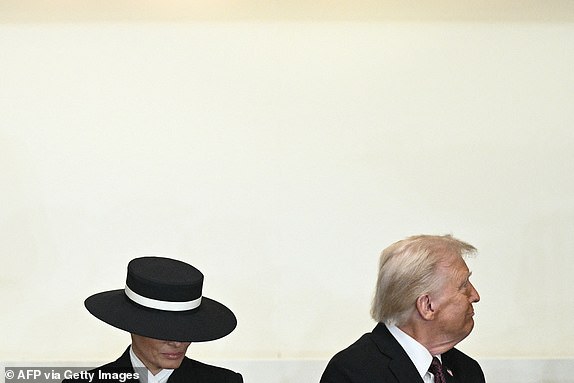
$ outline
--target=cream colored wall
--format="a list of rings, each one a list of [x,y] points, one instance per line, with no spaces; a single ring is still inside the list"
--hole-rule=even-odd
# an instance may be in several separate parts
[[[470,263],[482,300],[477,306],[477,327],[461,348],[479,358],[573,358],[571,293],[574,245],[574,111],[571,100],[574,89],[574,25],[540,20],[461,22],[402,20],[308,20],[104,22],[90,19],[31,20],[21,15],[0,24],[0,232],[1,272],[0,361],[97,361],[113,359],[128,343],[128,336],[93,319],[82,306],[83,299],[92,293],[122,287],[129,258],[152,254],[177,257],[198,266],[206,275],[204,294],[228,304],[240,318],[237,330],[224,340],[191,346],[190,355],[211,359],[326,359],[374,326],[368,315],[379,251],[393,241],[414,233],[451,233],[478,246],[480,255]]]

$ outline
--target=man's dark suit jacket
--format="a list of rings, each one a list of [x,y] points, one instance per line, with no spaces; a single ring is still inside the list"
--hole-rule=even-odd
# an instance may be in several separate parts
[[[423,381],[412,361],[402,347],[383,323],[379,323],[371,333],[365,334],[352,345],[336,354],[329,362],[321,378],[320,383],[422,383]],[[446,373],[447,383],[485,383],[485,378],[482,369],[476,361],[458,350],[454,348],[442,354],[441,358],[444,368],[449,370],[453,374]]]
[[[206,364],[185,357],[182,362],[179,368],[175,369],[167,381],[168,383],[242,383],[243,379],[240,374],[227,369]],[[95,373],[93,383],[139,383],[139,379],[130,379],[123,382],[116,379],[100,379],[101,375],[107,377],[114,373],[119,374],[121,373],[134,375],[135,372],[140,373],[138,369],[134,370],[132,366],[128,347],[121,357],[115,361],[102,366],[90,371],[91,373]],[[81,381],[75,380],[65,380],[64,383],[89,383],[85,380]]]

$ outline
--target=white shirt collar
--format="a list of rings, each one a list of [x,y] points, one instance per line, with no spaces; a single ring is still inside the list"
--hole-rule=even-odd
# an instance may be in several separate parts
[[[393,336],[399,343],[405,351],[415,366],[422,379],[427,373],[433,357],[425,347],[413,338],[395,326],[385,325]],[[437,356],[440,360],[442,356],[438,355]]]
[[[147,373],[147,380],[143,377],[140,376],[140,383],[165,383],[168,379],[174,370],[172,369],[163,369],[159,371],[156,375],[153,375],[147,368],[144,364],[137,356],[133,351],[132,347],[130,345],[130,358],[133,368],[144,368]]]

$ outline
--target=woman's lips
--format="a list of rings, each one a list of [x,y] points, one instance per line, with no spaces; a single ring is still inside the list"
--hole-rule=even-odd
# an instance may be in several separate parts
[[[168,359],[177,359],[181,358],[184,354],[181,352],[177,353],[162,353],[163,356]]]

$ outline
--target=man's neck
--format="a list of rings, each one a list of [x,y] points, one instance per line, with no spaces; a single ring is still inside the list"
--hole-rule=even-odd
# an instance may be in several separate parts
[[[399,329],[425,347],[431,355],[439,355],[453,348],[457,344],[455,343],[441,341],[437,336],[438,331],[435,331],[427,326],[426,327],[409,324],[403,324],[405,325],[397,326]]]

